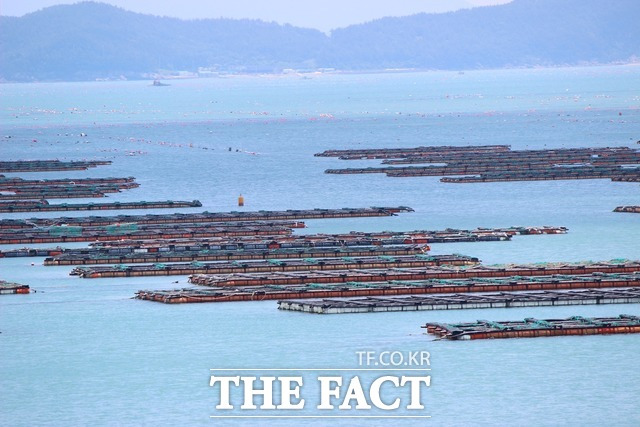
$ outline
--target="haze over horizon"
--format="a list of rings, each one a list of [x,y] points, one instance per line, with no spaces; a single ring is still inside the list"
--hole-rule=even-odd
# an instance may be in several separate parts
[[[253,0],[227,0],[211,2],[206,0],[159,1],[153,0],[102,0],[98,2],[110,4],[133,12],[184,19],[226,18],[237,19],[256,19],[307,28],[317,29],[325,32],[386,17],[397,17],[423,13],[440,13],[475,7],[496,5],[508,3],[513,0],[399,0],[394,2],[357,0],[324,0],[320,2],[305,2],[297,0],[272,0],[261,2]],[[50,6],[79,3],[77,0],[3,0],[0,6],[0,16],[22,16]]]
[[[47,8],[19,17],[0,16],[3,35],[0,39],[0,81],[29,81],[117,79],[138,79],[156,75],[214,73],[281,73],[285,70],[307,70],[330,69],[345,71],[415,69],[459,70],[637,62],[640,52],[636,42],[640,37],[637,21],[640,11],[639,0],[515,0],[506,4],[460,10],[448,13],[423,13],[400,17],[388,17],[333,30],[328,35],[320,30],[253,19],[215,19],[184,20],[138,13],[106,3],[88,2]]]

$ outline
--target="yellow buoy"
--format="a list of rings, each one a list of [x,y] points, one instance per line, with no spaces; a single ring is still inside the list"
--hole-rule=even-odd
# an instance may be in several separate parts
[[[238,206],[244,206],[244,199],[241,193],[238,198]]]

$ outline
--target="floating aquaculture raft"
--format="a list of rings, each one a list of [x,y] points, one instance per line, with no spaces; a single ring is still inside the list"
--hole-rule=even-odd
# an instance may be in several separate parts
[[[331,174],[348,174],[383,173],[393,177],[443,176],[441,182],[454,183],[581,179],[593,179],[608,178],[618,181],[628,181],[635,182],[640,179],[640,151],[624,147],[554,149],[548,150],[522,150],[512,151],[506,146],[484,146],[466,147],[433,146],[410,149],[337,150],[316,154],[325,157],[338,157],[343,160],[358,159],[385,159],[382,167],[328,169],[324,172]],[[421,164],[425,166],[387,166],[387,165]],[[461,177],[451,177],[445,175],[466,175]]]
[[[640,176],[640,168],[635,167],[631,168],[626,168],[621,166],[615,167],[581,166],[579,167],[553,167],[537,170],[525,170],[498,172],[492,172],[482,173],[477,176],[451,177],[444,177],[440,179],[441,182],[454,183],[493,182],[520,181],[557,180],[588,179],[605,179],[631,177],[636,177]]]
[[[421,252],[429,250],[426,242],[437,243],[491,241],[509,241],[512,235],[563,234],[568,230],[564,227],[546,227],[516,227],[496,229],[456,230],[397,232],[382,232],[335,234],[288,235],[260,236],[217,237],[182,239],[131,240],[125,235],[118,241],[102,241],[90,243],[91,248],[23,248],[0,251],[0,257],[54,257],[62,254],[84,259],[124,257],[130,254],[143,255],[149,253],[164,256],[170,252],[180,255],[206,251],[238,251],[238,260],[243,255],[254,256],[248,251],[261,250],[289,250],[284,255],[295,249],[305,251],[314,248],[332,250],[339,256],[348,256],[340,253],[349,250],[363,251],[362,247],[409,246],[419,246]]]
[[[218,276],[217,287],[212,280],[209,288],[194,288],[156,291],[139,291],[137,297],[141,299],[170,303],[218,302],[302,299],[373,297],[392,297],[400,295],[423,295],[492,292],[531,292],[597,288],[640,287],[640,273],[599,273],[572,275],[535,276],[529,277],[515,276],[496,278],[447,279],[409,280],[393,280],[376,282],[348,281],[359,276],[357,271],[324,272],[312,272],[302,275],[291,273],[287,275],[281,275],[282,281],[278,285],[276,280],[271,280],[271,284],[255,285],[246,285],[257,281],[244,281],[241,279],[251,279],[249,275],[229,275],[225,282],[224,276]],[[320,282],[331,279],[345,280],[341,282]],[[288,279],[299,284],[283,284]],[[504,300],[494,299],[495,304],[504,303]],[[432,274],[437,274],[437,269],[431,269]],[[441,271],[452,270],[442,267]],[[262,275],[266,282],[268,276]],[[299,280],[310,280],[303,283]]]
[[[194,262],[186,264],[120,265],[106,267],[77,267],[69,274],[87,278],[124,277],[178,275],[208,274],[215,275],[236,273],[275,273],[286,274],[303,271],[306,275],[316,271],[333,270],[342,270],[356,268],[368,269],[391,268],[407,268],[439,265],[443,263],[455,265],[473,265],[480,261],[476,258],[461,256],[431,256],[415,255],[394,257],[388,256],[328,258],[322,259],[260,260],[224,262]]]
[[[24,285],[0,280],[0,294],[26,294],[30,293],[30,289],[28,285]]]
[[[109,184],[90,186],[59,186],[37,187],[18,187],[14,188],[10,191],[0,190],[0,200],[25,200],[81,198],[96,198],[105,197],[107,193],[116,193],[126,189],[136,188],[140,185],[133,183],[131,184]]]
[[[311,300],[290,300],[278,301],[278,308],[283,310],[322,314],[363,313],[380,312],[469,309],[525,307],[547,306],[640,303],[640,289],[626,288],[616,288],[605,290],[595,289],[560,291],[518,292],[502,292],[498,293],[425,295],[394,296]]]
[[[614,212],[635,213],[640,213],[640,206],[619,206],[614,209]]]
[[[640,333],[640,317],[629,315],[621,315],[613,318],[588,318],[576,316],[565,319],[554,319],[540,320],[533,318],[527,318],[522,321],[503,321],[499,322],[482,320],[476,322],[452,324],[444,323],[428,323],[424,326],[429,334],[435,335],[441,339],[460,340],[499,338],[547,337],[554,336],[615,334],[630,333]]]
[[[623,182],[640,182],[640,175],[625,175],[627,176],[614,177],[613,176],[612,181]]]
[[[133,177],[117,178],[50,179],[40,180],[25,180],[21,178],[8,178],[0,175],[0,200],[21,200],[65,198],[78,198],[103,197],[108,193],[114,193],[129,189],[135,188],[139,186]]]
[[[0,220],[0,228],[8,228],[12,229],[41,227],[62,224],[87,227],[92,226],[102,226],[121,223],[150,224],[171,224],[194,223],[247,221],[278,221],[302,219],[314,219],[391,216],[401,212],[412,212],[410,207],[384,207],[300,210],[240,212],[208,212],[184,214],[185,213],[153,215],[122,215],[103,217],[94,216],[82,217],[32,218],[25,220]]]
[[[301,284],[322,284],[356,282],[376,282],[424,280],[428,279],[503,278],[511,276],[534,276],[573,275],[623,273],[635,273],[640,271],[640,262],[636,261],[565,264],[525,265],[493,266],[475,265],[469,266],[468,257],[439,255],[433,256],[434,266],[422,268],[391,268],[336,270],[338,271],[274,272],[267,274],[256,273],[219,275],[209,274],[192,275],[189,279],[191,283],[208,286],[251,286]],[[471,289],[488,292],[507,290],[542,290],[550,288],[540,286],[531,278],[531,283],[521,287],[506,289],[499,287],[500,283],[485,282],[482,287],[470,286]],[[577,286],[562,285],[560,278],[555,278],[556,283],[552,283],[550,289],[569,289],[573,287],[598,287],[599,279],[589,280],[589,286]],[[461,292],[462,289],[451,286],[441,292],[446,293]],[[621,283],[615,286],[634,286]],[[454,266],[457,265],[467,265],[461,268]],[[283,298],[297,298],[294,296],[287,296]],[[416,293],[430,293],[425,291]]]
[[[318,157],[338,157],[342,159],[379,159],[403,157],[426,154],[431,155],[437,155],[455,153],[459,154],[470,153],[493,153],[509,151],[510,145],[484,145],[482,146],[425,146],[410,148],[378,149],[333,150],[328,150],[314,155]]]
[[[45,266],[60,265],[122,264],[127,263],[156,263],[202,261],[243,260],[319,258],[343,257],[384,256],[401,256],[421,254],[428,250],[428,246],[420,245],[400,245],[396,246],[365,246],[338,248],[272,249],[232,250],[198,250],[143,252],[134,251],[126,254],[108,254],[96,253],[96,249],[83,249],[69,251],[57,256],[47,258],[43,261]]]
[[[57,160],[24,160],[20,161],[0,161],[0,172],[30,172],[53,171],[78,170],[84,170],[102,165],[108,165],[112,163],[111,161],[72,161],[64,162]]]
[[[82,185],[94,185],[117,184],[122,184],[133,183],[136,179],[133,177],[116,178],[112,177],[102,178],[81,178],[75,179],[71,178],[57,179],[27,180],[17,177],[10,178],[6,177],[0,177],[0,189],[20,187],[45,187],[58,185],[59,186]]]
[[[89,244],[94,247],[126,248],[130,247],[145,248],[150,251],[155,250],[222,249],[296,248],[311,247],[331,247],[385,245],[440,243],[459,242],[502,241],[510,240],[513,235],[561,234],[567,233],[567,227],[557,227],[543,226],[541,227],[515,227],[490,229],[480,228],[473,230],[465,230],[449,229],[436,231],[420,230],[401,232],[384,231],[380,232],[352,232],[344,234],[317,234],[276,236],[240,237],[231,239],[225,238],[150,240],[134,240],[128,239],[110,242],[97,242]]]
[[[125,238],[136,239],[202,238],[206,237],[272,235],[292,234],[292,228],[304,228],[304,223],[297,221],[248,221],[246,222],[224,222],[199,224],[144,224],[140,225],[134,223],[84,227],[63,225],[34,228],[0,229],[0,244],[41,243],[64,242],[102,241],[113,241]]]
[[[28,201],[0,202],[0,213],[27,212],[77,211],[110,210],[135,209],[149,209],[172,208],[200,207],[203,205],[198,200],[190,201],[153,201],[98,203],[87,203],[69,204],[65,203],[55,204],[50,204],[45,200],[30,200]]]

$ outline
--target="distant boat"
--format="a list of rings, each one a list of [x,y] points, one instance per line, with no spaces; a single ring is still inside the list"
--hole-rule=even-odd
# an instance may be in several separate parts
[[[158,80],[154,80],[152,84],[152,86],[170,86],[169,84],[163,83]]]

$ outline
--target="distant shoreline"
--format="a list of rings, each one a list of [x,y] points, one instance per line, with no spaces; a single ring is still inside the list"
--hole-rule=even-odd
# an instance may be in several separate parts
[[[201,80],[235,78],[242,77],[300,77],[310,77],[322,75],[359,75],[382,74],[403,74],[437,72],[447,72],[463,74],[467,72],[488,71],[527,70],[555,70],[565,68],[570,69],[587,68],[610,67],[640,66],[640,58],[632,61],[604,63],[574,64],[540,65],[487,68],[457,69],[402,68],[380,69],[346,70],[293,70],[286,72],[221,72],[211,76],[186,75],[166,76],[152,74],[148,77],[144,76],[133,78],[124,77],[118,78],[98,78],[87,80],[43,80],[21,81],[0,79],[1,84],[61,83],[117,82],[130,81],[140,81],[144,82],[163,81]]]

